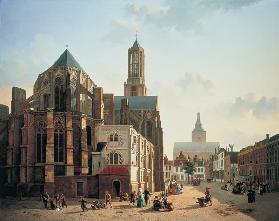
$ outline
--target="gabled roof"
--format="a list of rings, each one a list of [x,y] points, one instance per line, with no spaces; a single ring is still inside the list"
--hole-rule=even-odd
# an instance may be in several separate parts
[[[75,59],[72,54],[67,50],[69,49],[66,49],[61,55],[58,59],[53,65],[51,68],[66,67],[74,67],[79,69],[82,70],[81,66],[79,64]]]
[[[156,110],[157,104],[157,96],[126,96],[128,97],[122,96],[115,96],[114,99],[115,102],[114,107],[115,110],[120,110],[121,108],[121,100],[125,98],[129,99],[128,100],[129,109],[142,110]]]

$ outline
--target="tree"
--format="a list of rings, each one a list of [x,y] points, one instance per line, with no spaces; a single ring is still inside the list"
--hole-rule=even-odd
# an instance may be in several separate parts
[[[188,184],[190,183],[189,178],[190,174],[192,177],[195,171],[194,163],[189,161],[187,162],[186,163],[183,168],[185,172],[188,176]]]

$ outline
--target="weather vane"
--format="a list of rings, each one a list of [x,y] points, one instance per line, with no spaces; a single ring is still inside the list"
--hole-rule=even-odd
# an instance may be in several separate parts
[[[65,46],[68,50],[69,45],[67,44]]]
[[[135,35],[136,37],[136,41],[138,36],[138,31],[137,30]]]

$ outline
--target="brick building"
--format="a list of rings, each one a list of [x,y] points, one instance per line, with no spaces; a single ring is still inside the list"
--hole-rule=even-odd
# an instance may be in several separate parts
[[[267,169],[266,176],[267,182],[269,182],[273,188],[279,189],[279,134],[276,135],[272,136],[268,141],[266,145],[267,147]]]
[[[246,147],[246,148],[241,149],[238,158],[239,175],[248,181],[252,181],[266,182],[267,162],[267,147],[266,145],[269,139],[269,135],[267,134],[265,139],[255,143],[255,145]]]
[[[213,179],[213,165],[214,157],[212,154],[207,160],[206,158],[205,165],[205,179]]]
[[[6,154],[5,173],[4,180],[6,194],[15,193],[15,189],[20,189],[24,194],[37,195],[42,191],[47,191],[51,194],[58,191],[63,191],[67,196],[87,195],[92,196],[96,195],[96,188],[102,188],[98,186],[99,181],[93,173],[93,162],[92,153],[97,151],[99,143],[95,133],[97,128],[102,125],[131,125],[154,146],[154,178],[156,191],[164,190],[163,157],[163,132],[161,126],[158,98],[154,96],[146,96],[146,90],[144,78],[144,52],[136,40],[133,46],[128,52],[129,61],[128,78],[124,97],[103,93],[103,88],[97,86],[75,59],[68,50],[64,51],[57,61],[48,69],[39,75],[35,83],[32,96],[27,98],[25,90],[15,87],[12,90],[11,112],[7,123],[8,127],[6,137],[8,143],[1,148]],[[127,175],[127,171],[124,169],[119,171]],[[109,175],[109,170],[105,170],[105,174]]]

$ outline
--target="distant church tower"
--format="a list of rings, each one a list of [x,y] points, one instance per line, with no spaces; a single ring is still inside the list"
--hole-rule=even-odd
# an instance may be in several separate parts
[[[145,57],[144,53],[144,49],[139,45],[137,38],[136,39],[132,47],[128,49],[128,77],[127,82],[124,83],[124,96],[146,96],[147,92],[146,86],[145,85],[144,64]]]
[[[192,132],[192,142],[206,142],[206,132],[202,127],[202,126],[200,118],[200,113],[197,113],[197,119],[194,130]]]

